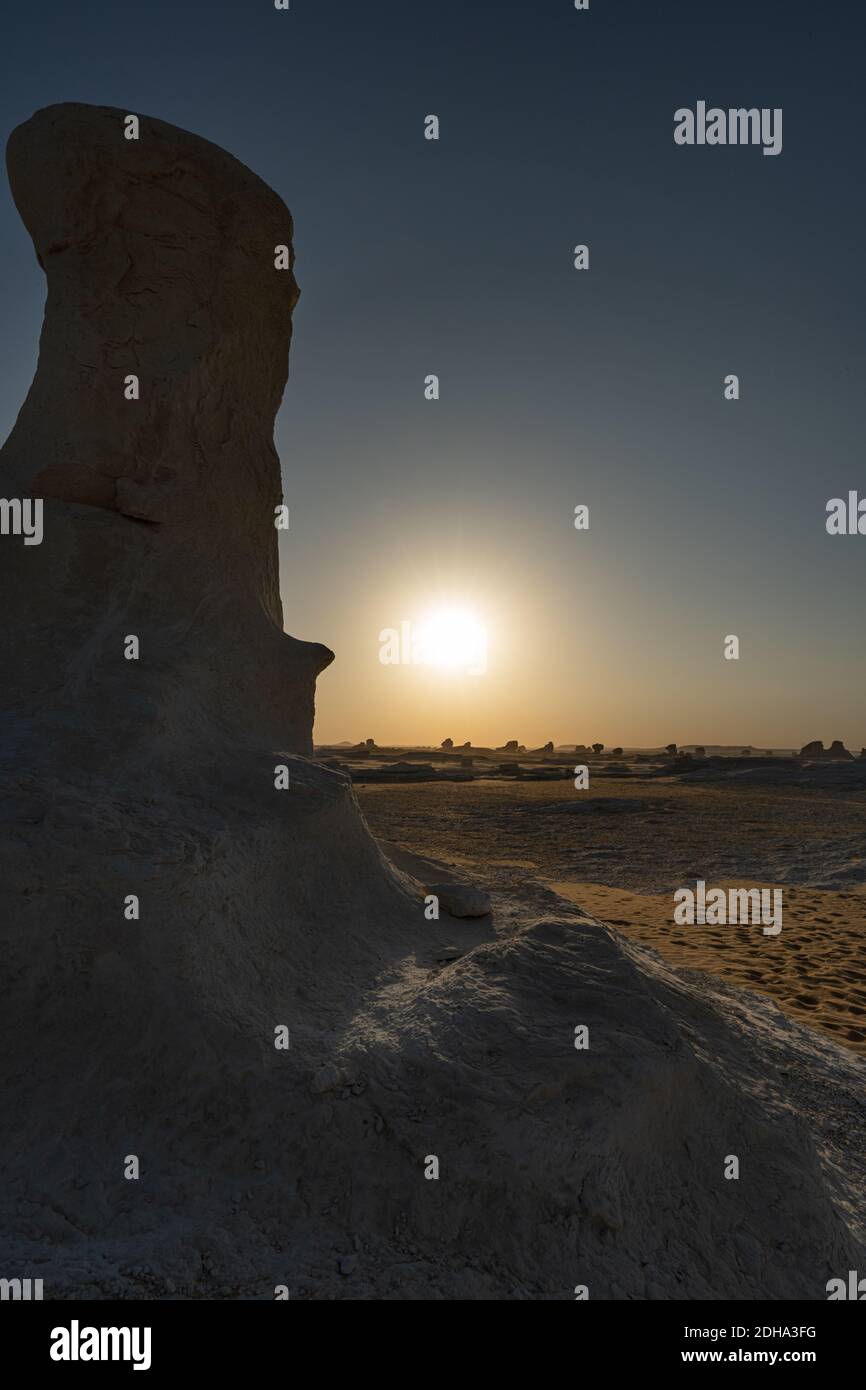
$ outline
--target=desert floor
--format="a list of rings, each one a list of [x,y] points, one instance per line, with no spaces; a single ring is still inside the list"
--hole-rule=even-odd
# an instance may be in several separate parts
[[[856,1052],[866,1054],[866,801],[863,792],[784,787],[684,786],[677,781],[594,780],[591,791],[575,792],[570,782],[524,783],[499,780],[409,785],[355,785],[359,801],[375,835],[468,871],[489,885],[501,928],[508,894],[516,889],[553,892],[658,952],[671,963],[712,973],[734,984],[769,996],[783,1011]],[[782,887],[784,924],[779,936],[765,936],[759,926],[675,926],[673,890],[693,886],[700,877],[711,887]]]

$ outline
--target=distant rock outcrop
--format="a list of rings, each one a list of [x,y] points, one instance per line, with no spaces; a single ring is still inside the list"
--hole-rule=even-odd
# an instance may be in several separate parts
[[[827,752],[827,757],[848,760],[853,760],[853,754],[844,747],[843,743],[839,740],[834,740]]]
[[[806,744],[801,748],[799,756],[804,758],[815,759],[825,758],[826,759],[853,760],[854,755],[846,749],[840,740],[834,740],[829,748],[825,749],[822,741],[817,740]]]

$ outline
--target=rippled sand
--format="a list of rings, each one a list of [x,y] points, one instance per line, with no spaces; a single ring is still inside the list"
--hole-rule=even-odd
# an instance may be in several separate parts
[[[471,868],[485,877],[494,891],[530,886],[553,891],[654,949],[673,964],[708,971],[732,983],[768,995],[790,1016],[819,1029],[850,1049],[866,1054],[866,796],[817,788],[687,786],[676,781],[596,780],[588,793],[575,793],[569,783],[539,784],[496,782],[357,788],[361,804],[375,832],[418,852]],[[675,926],[673,892],[701,878],[711,887],[780,887],[783,891],[784,928],[777,937],[763,936],[760,926]]]

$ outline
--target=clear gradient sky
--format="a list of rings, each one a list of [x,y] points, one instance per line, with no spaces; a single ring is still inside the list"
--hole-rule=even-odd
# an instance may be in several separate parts
[[[863,69],[866,29],[860,6],[801,0],[594,0],[583,14],[568,0],[296,0],[282,13],[269,0],[52,3],[4,7],[0,97],[3,136],[43,104],[75,99],[157,116],[214,140],[249,165],[282,195],[294,214],[299,285],[290,381],[276,431],[293,528],[281,541],[286,630],[331,645],[338,660],[319,680],[317,741],[493,742],[728,743],[785,746],[819,738],[866,744],[866,538],[826,535],[826,500],[865,487],[866,288]],[[8,433],[33,375],[45,288],[31,245],[5,186],[0,193],[0,246],[5,329],[0,337],[0,431]],[[379,663],[379,633],[446,600],[475,610],[490,627],[489,667],[481,677]],[[784,149],[775,159],[754,148],[679,148],[673,142],[674,110],[696,105],[783,107]],[[590,272],[574,271],[572,247],[590,244]],[[723,377],[740,375],[741,400],[723,400]],[[590,531],[573,530],[575,504],[590,505]],[[724,636],[741,638],[740,662],[722,659]],[[422,138],[427,113],[441,118],[439,143]],[[424,400],[426,374],[441,376],[441,400]]]

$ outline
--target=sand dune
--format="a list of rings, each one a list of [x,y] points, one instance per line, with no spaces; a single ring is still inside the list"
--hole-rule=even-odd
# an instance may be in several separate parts
[[[821,1030],[855,1051],[866,1054],[866,888],[839,893],[779,885],[749,884],[755,887],[784,887],[784,925],[778,937],[766,938],[757,926],[682,926],[672,923],[672,895],[642,895],[594,884],[549,882],[552,889],[596,917],[627,932],[629,938],[655,948],[670,963],[709,972],[739,986],[766,994],[792,1017]],[[735,887],[741,884],[714,882],[713,887]]]
[[[866,801],[846,790],[829,797],[824,787],[791,788],[725,784],[724,789],[691,787],[680,780],[623,782],[620,778],[606,783],[597,779],[591,794],[565,796],[560,786],[507,786],[499,782],[424,791],[423,802],[413,788],[369,788],[362,801],[376,829],[480,873],[504,892],[526,891],[529,881],[546,886],[592,915],[656,949],[673,964],[706,970],[742,987],[766,993],[793,1018],[820,1029],[851,1050],[863,1053],[866,1038],[866,869],[862,848],[866,825]],[[765,937],[758,926],[674,926],[673,890],[695,883],[695,865],[713,887],[774,887],[783,891],[784,925],[779,937]]]

